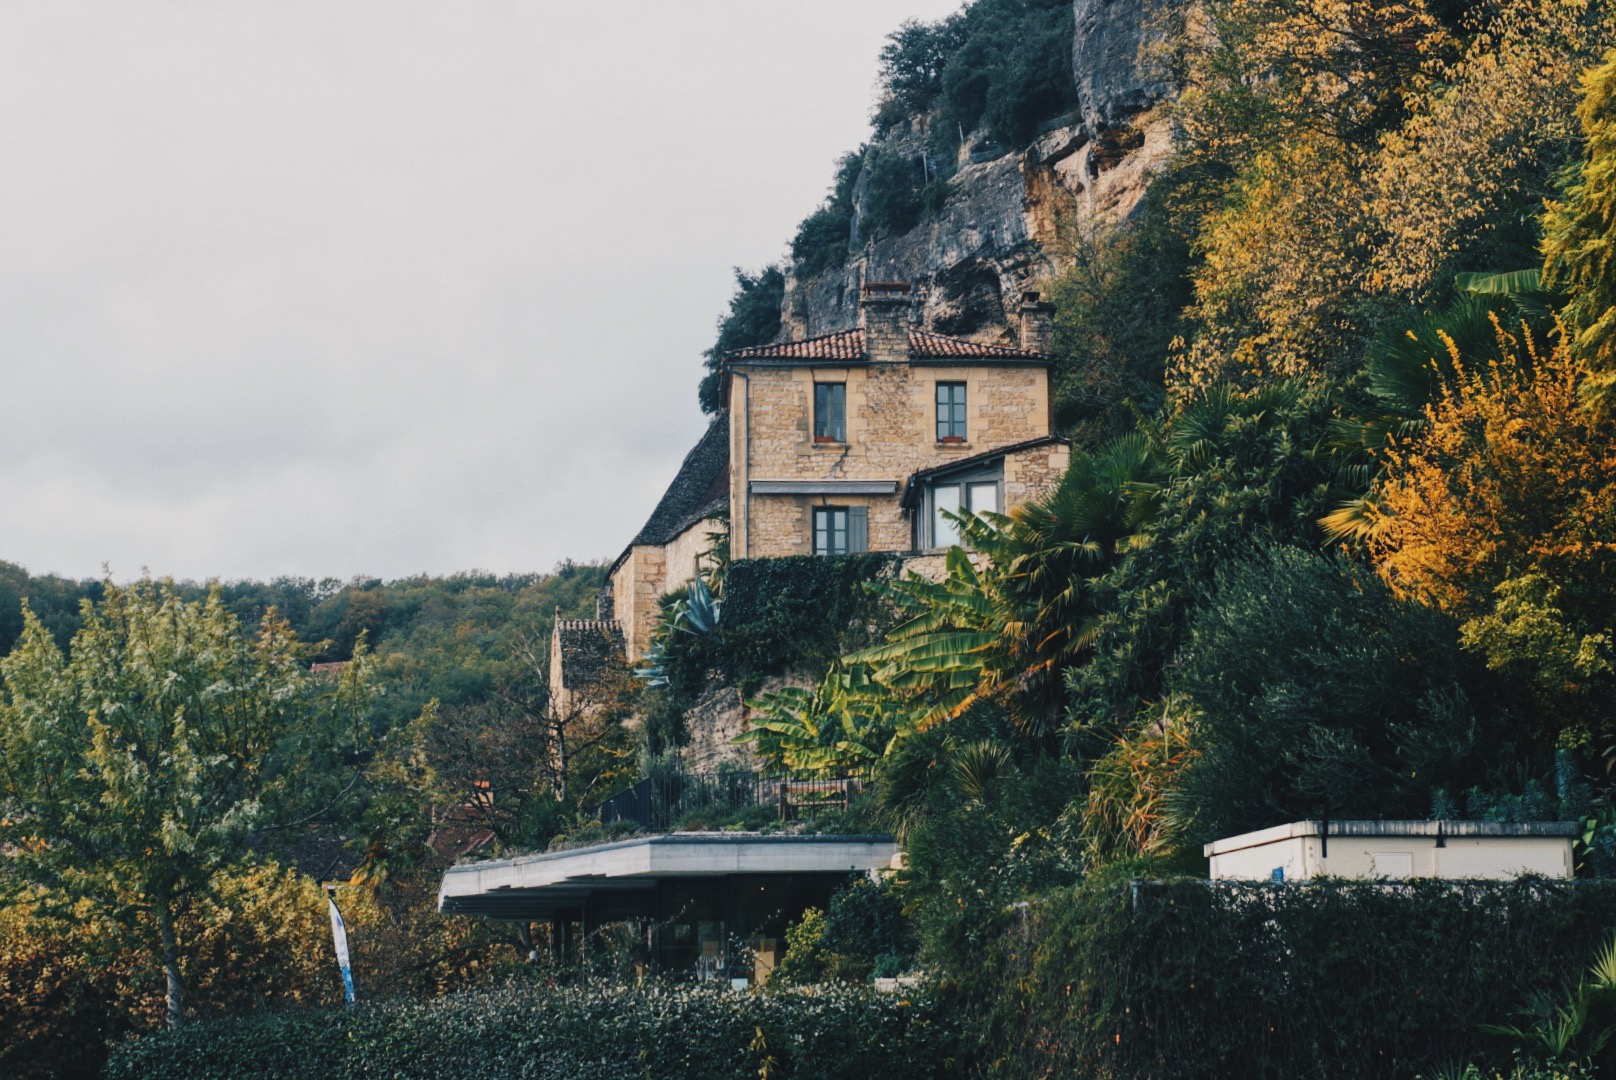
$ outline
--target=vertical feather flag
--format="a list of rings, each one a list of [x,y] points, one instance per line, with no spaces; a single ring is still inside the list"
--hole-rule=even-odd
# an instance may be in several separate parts
[[[354,983],[351,968],[347,934],[345,924],[335,901],[333,893],[328,892],[328,903],[336,955],[344,985],[346,1004],[352,1008],[356,999]]]

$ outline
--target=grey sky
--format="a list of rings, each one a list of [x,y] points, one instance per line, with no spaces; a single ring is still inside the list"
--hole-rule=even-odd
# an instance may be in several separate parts
[[[546,570],[562,559],[613,556],[639,526],[704,423],[694,402],[701,353],[731,292],[730,266],[771,261],[827,189],[835,156],[865,139],[881,39],[905,18],[938,19],[960,0],[635,0],[623,3],[486,0],[51,1],[0,5],[0,560],[72,575],[153,573],[194,578]]]

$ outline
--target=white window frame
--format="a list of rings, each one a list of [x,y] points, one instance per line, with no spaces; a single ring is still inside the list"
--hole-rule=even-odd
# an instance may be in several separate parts
[[[923,488],[916,523],[918,541],[917,548],[921,550],[940,551],[960,543],[958,535],[948,536],[942,527],[937,496],[939,490],[956,492],[959,506],[968,508],[974,513],[983,512],[991,508],[972,505],[970,501],[973,486],[982,489],[992,485],[994,496],[993,512],[1002,513],[1004,505],[1003,470],[1001,465],[926,482]]]

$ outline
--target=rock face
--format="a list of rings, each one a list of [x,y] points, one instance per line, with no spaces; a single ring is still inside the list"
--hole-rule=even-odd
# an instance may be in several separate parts
[[[1075,30],[1073,52],[1073,69],[1085,127],[1091,139],[1097,139],[1113,128],[1129,126],[1135,117],[1168,96],[1173,89],[1150,56],[1151,46],[1161,43],[1161,19],[1168,11],[1141,0],[1074,0]]]
[[[857,211],[853,228],[854,250],[843,265],[802,280],[788,272],[780,338],[793,341],[857,326],[859,290],[865,281],[902,280],[914,283],[915,323],[938,332],[985,341],[1011,343],[1013,315],[1021,290],[1061,268],[1063,237],[1097,232],[1126,217],[1140,201],[1152,170],[1170,150],[1170,130],[1155,106],[1172,91],[1142,54],[1155,40],[1155,17],[1145,9],[1150,0],[1075,0],[1074,74],[1081,110],[1070,125],[1048,132],[1024,151],[977,162],[964,150],[960,168],[949,181],[949,196],[941,209],[904,234],[865,236]],[[896,143],[920,145],[924,121],[917,119]],[[855,189],[855,204],[861,203],[862,182]]]

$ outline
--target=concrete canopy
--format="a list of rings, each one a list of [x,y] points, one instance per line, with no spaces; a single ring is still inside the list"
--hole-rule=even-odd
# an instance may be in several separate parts
[[[787,835],[732,833],[681,833],[643,837],[573,850],[467,864],[447,870],[440,888],[439,911],[448,914],[480,915],[503,920],[544,921],[560,911],[588,906],[607,917],[649,914],[657,885],[679,880],[824,878],[890,868],[899,848],[891,836]]]

